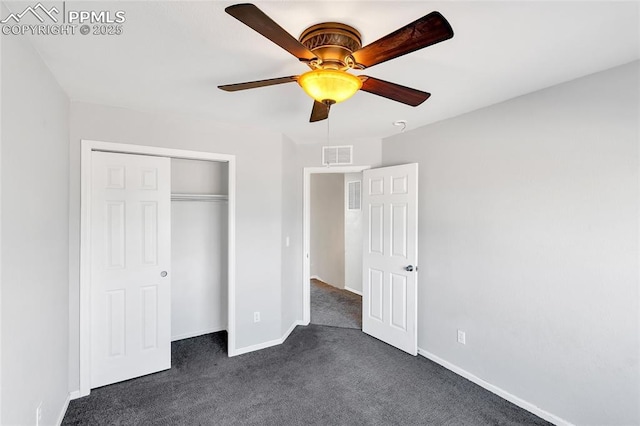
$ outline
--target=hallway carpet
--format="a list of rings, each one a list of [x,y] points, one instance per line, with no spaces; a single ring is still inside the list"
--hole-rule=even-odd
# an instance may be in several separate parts
[[[63,425],[547,425],[550,424],[432,362],[422,357],[411,356],[353,329],[312,325],[296,328],[287,340],[281,345],[231,358],[226,355],[226,333],[221,332],[172,343],[172,369],[167,371],[92,390],[91,396],[71,401]]]
[[[314,324],[350,328],[362,329],[362,297],[356,294],[346,290],[339,289],[316,279],[312,279],[310,292],[311,303],[310,322]]]

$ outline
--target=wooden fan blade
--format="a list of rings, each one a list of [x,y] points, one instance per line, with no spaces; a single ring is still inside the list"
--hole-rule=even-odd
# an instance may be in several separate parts
[[[310,118],[310,122],[315,122],[327,119],[329,115],[330,105],[325,104],[321,102],[315,101],[314,102]]]
[[[453,31],[447,20],[438,12],[435,11],[385,36],[353,53],[353,56],[358,64],[369,67],[409,53],[451,38],[453,37]]]
[[[278,78],[255,81],[235,84],[224,85],[218,86],[218,88],[226,91],[231,92],[250,89],[275,85],[292,82],[297,80],[297,76],[289,76],[287,77],[282,77]]]
[[[371,77],[362,76],[364,81],[361,90],[389,99],[409,105],[414,107],[419,105],[429,98],[432,94],[425,92],[382,80]]]
[[[287,51],[299,59],[307,61],[315,58],[315,55],[296,39],[258,8],[254,4],[237,4],[228,7],[224,10],[229,14]]]

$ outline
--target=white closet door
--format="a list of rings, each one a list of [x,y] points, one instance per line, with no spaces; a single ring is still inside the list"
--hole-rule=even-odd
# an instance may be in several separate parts
[[[91,389],[170,368],[171,299],[170,278],[170,160],[166,158],[126,154],[94,152],[92,156],[91,247]]]

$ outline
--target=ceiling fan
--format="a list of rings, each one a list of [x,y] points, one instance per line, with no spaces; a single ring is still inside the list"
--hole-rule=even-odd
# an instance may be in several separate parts
[[[438,12],[434,11],[362,48],[360,32],[348,25],[334,22],[321,23],[307,28],[297,40],[253,4],[237,4],[225,8],[226,12],[287,51],[311,68],[311,70],[298,76],[291,76],[234,84],[217,86],[221,89],[231,92],[292,82],[296,81],[314,101],[310,122],[320,121],[328,118],[330,106],[335,103],[344,101],[360,90],[412,106],[418,106],[430,97],[429,93],[386,81],[363,75],[356,76],[347,71],[351,69],[362,70],[448,39],[453,38],[453,31],[447,20]]]

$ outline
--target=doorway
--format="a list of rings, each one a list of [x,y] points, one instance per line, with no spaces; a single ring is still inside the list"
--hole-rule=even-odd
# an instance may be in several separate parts
[[[92,387],[91,378],[92,310],[92,230],[91,226],[92,212],[92,196],[93,190],[92,177],[95,172],[92,158],[94,153],[99,152],[113,153],[143,157],[164,159],[195,160],[224,163],[226,185],[228,189],[227,195],[215,194],[176,194],[183,202],[185,195],[196,198],[200,195],[199,201],[212,196],[224,197],[227,205],[221,208],[226,216],[227,237],[224,242],[226,270],[226,325],[228,340],[228,356],[234,356],[236,350],[235,335],[235,156],[231,155],[122,144],[83,140],[81,146],[81,244],[80,285],[80,396],[88,396]],[[162,277],[166,277],[167,273],[163,271]]]
[[[311,275],[310,290],[311,315],[309,320],[312,324],[345,328],[362,329],[362,230],[361,189],[362,173],[325,173],[311,175],[310,271]]]
[[[413,355],[417,355],[418,279],[418,163],[411,163],[372,169],[368,167],[304,168],[303,205],[303,325],[310,324],[310,242],[311,176],[315,173],[345,173],[362,172],[361,190],[363,215],[362,264],[363,299],[362,304],[363,332]]]
[[[361,247],[361,241],[351,242],[347,245],[344,231],[346,222],[349,218],[349,188],[348,183],[358,180],[356,176],[371,166],[350,166],[346,167],[310,167],[304,169],[303,212],[303,324],[311,324],[311,301],[312,285],[315,294],[325,298],[328,303],[343,303],[346,307],[353,303],[349,301],[349,291],[358,298],[358,284],[354,283],[354,279],[361,282],[361,261],[354,262],[350,257],[361,258],[361,252],[354,250],[354,246]],[[320,179],[314,181],[314,190],[330,191],[331,186],[340,200],[336,201],[331,213],[334,219],[328,219],[323,212],[318,212],[324,222],[323,229],[316,230],[321,234],[327,237],[333,225],[338,230],[342,227],[342,232],[336,232],[333,236],[333,242],[325,242],[325,246],[318,244],[312,250],[312,177]],[[316,203],[328,202],[329,198],[320,196]],[[325,318],[329,326],[331,319],[331,311]],[[314,263],[312,272],[312,252],[317,258]],[[311,278],[317,280],[312,284]],[[333,243],[333,247],[326,246]],[[328,175],[326,179],[322,178]]]

